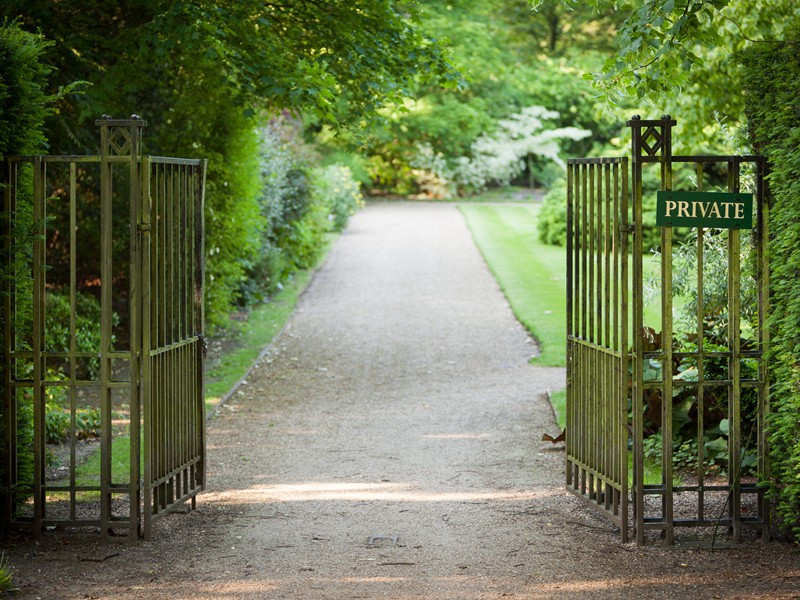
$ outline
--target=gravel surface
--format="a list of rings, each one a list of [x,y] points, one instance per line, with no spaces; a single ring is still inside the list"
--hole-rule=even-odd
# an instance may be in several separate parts
[[[331,598],[517,598],[594,597],[800,598],[800,556],[793,546],[750,542],[724,550],[622,546],[613,525],[588,511],[563,486],[564,447],[539,441],[544,432],[557,433],[552,412],[542,394],[564,386],[564,369],[530,367],[528,361],[537,349],[515,318],[476,249],[455,205],[374,201],[354,219],[307,290],[281,339],[209,427],[209,488],[190,515],[173,515],[159,522],[151,543],[116,544],[57,531],[37,543],[27,539],[4,540],[22,598]]]

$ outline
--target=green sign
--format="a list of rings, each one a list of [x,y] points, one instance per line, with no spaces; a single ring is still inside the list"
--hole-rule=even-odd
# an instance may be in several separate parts
[[[658,226],[671,227],[698,227],[740,229],[752,229],[753,193],[696,192],[678,191],[659,191],[657,197],[657,211],[656,222]]]

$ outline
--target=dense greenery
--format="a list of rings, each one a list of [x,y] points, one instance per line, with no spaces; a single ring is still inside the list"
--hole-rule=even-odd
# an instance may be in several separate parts
[[[11,154],[37,153],[44,148],[43,123],[50,110],[51,99],[45,92],[49,70],[43,63],[41,58],[49,45],[41,36],[23,31],[16,23],[4,22],[0,27],[0,160]],[[20,243],[12,252],[12,257],[5,256],[4,243],[0,264],[0,278],[4,288],[11,281],[19,279],[21,299],[17,309],[24,313],[32,307],[30,281],[16,276],[29,268],[32,257],[30,250],[35,231],[29,197],[22,196],[19,200],[17,218],[14,224],[14,236]],[[21,449],[17,463],[17,477],[22,482],[31,482],[33,474],[33,458],[31,450],[33,443],[33,429],[32,425],[33,407],[31,398],[19,393],[20,399],[17,408],[17,446]],[[4,439],[3,422],[3,407],[0,403],[0,439]],[[24,170],[20,174],[20,183],[30,182],[30,173]],[[10,315],[0,314],[1,319],[9,319]],[[25,323],[18,323],[23,330]],[[0,580],[0,587],[6,584]]]
[[[212,326],[222,324],[235,303],[259,297],[249,291],[263,282],[249,280],[263,272],[255,264],[263,260],[264,245],[275,243],[275,233],[291,247],[277,249],[289,265],[309,260],[292,253],[309,254],[308,244],[319,244],[321,226],[268,223],[259,160],[260,129],[280,108],[289,108],[325,122],[346,123],[375,112],[380,105],[405,95],[412,87],[428,82],[446,87],[456,85],[443,46],[425,34],[418,22],[421,8],[413,1],[377,3],[366,0],[328,0],[323,4],[308,0],[279,5],[254,1],[235,2],[142,0],[121,3],[33,0],[11,0],[0,5],[0,15],[19,19],[28,30],[38,30],[54,42],[45,55],[46,63],[55,67],[51,89],[80,80],[88,82],[81,94],[64,94],[45,130],[52,153],[97,152],[95,120],[101,113],[123,116],[136,113],[148,120],[144,149],[151,154],[205,157],[209,159],[207,201],[207,316]],[[284,213],[290,219],[301,214]]]
[[[356,137],[370,158],[370,168],[377,185],[386,191],[441,196],[478,190],[486,186],[504,185],[509,178],[548,184],[561,173],[552,160],[552,152],[541,152],[541,141],[552,129],[575,128],[555,139],[557,151],[581,154],[617,135],[617,117],[603,114],[602,107],[595,102],[591,83],[580,76],[600,66],[602,52],[610,52],[618,15],[594,15],[589,7],[576,6],[574,10],[565,10],[556,2],[548,3],[548,11],[532,15],[525,0],[452,2],[437,0],[426,3],[425,28],[433,32],[446,32],[452,51],[452,60],[465,80],[456,90],[421,84],[402,105],[379,111],[383,119],[369,123]],[[543,113],[532,114],[533,107],[543,107],[551,115],[537,124]],[[575,134],[578,129],[591,132],[591,136]],[[502,151],[515,146],[516,152]],[[486,176],[497,171],[497,177]]]
[[[724,122],[747,123],[747,138],[727,137],[728,149],[743,152],[751,150],[767,155],[772,171],[769,182],[773,200],[771,248],[771,320],[773,346],[770,355],[772,390],[769,429],[772,491],[783,526],[800,542],[800,413],[797,399],[800,388],[800,347],[797,342],[800,317],[797,289],[798,272],[797,251],[800,246],[800,234],[797,204],[800,128],[798,93],[800,86],[799,45],[800,11],[792,0],[762,0],[751,2],[734,2],[730,0],[649,0],[631,5],[620,33],[619,55],[608,63],[596,81],[613,97],[620,97],[620,91],[635,89],[640,96],[668,107],[666,113],[679,114],[685,122],[681,134],[700,151],[702,138],[709,138],[715,131],[724,133]],[[597,0],[595,6],[606,7],[608,2]]]
[[[563,170],[559,163],[564,155],[620,155],[627,151],[623,122],[632,114],[677,116],[676,153],[765,152],[774,170],[770,182],[774,198],[773,274],[773,416],[771,427],[774,490],[784,522],[800,537],[800,420],[797,399],[800,386],[800,300],[794,291],[799,268],[800,216],[797,209],[800,133],[797,100],[800,91],[797,35],[800,13],[793,0],[590,0],[483,0],[445,1],[298,0],[283,4],[250,0],[132,0],[115,4],[90,0],[8,0],[0,6],[0,17],[20,21],[0,29],[0,154],[41,152],[47,139],[51,153],[97,152],[95,119],[99,114],[141,114],[148,122],[145,138],[147,153],[208,158],[207,215],[207,314],[211,327],[223,327],[232,308],[256,305],[281,290],[294,271],[314,266],[330,232],[341,230],[361,203],[360,184],[378,191],[439,197],[470,193],[514,182],[551,188],[538,214],[539,239],[550,245],[564,244],[565,220]],[[563,251],[524,237],[521,223],[508,223],[488,209],[467,211],[472,226],[493,220],[507,228],[503,242],[542,259]],[[65,312],[63,269],[51,274],[49,340],[62,345],[66,332],[56,321]],[[646,247],[658,248],[658,232],[653,223],[653,194],[644,208]],[[95,314],[97,289],[80,282],[78,299],[88,316]],[[29,245],[33,222],[23,207],[16,222],[16,238]],[[92,245],[94,212],[80,213],[83,244]],[[91,318],[79,325],[82,345],[96,346],[96,330]],[[549,319],[527,317],[544,341],[559,335],[545,330]],[[48,246],[48,256],[54,263],[65,259],[63,243]],[[18,252],[10,277],[30,262],[30,252]],[[645,190],[657,189],[655,169],[646,170]],[[716,440],[726,437],[724,418],[718,417]],[[121,213],[114,230],[124,233],[128,224]],[[688,456],[696,449],[679,445],[676,456]],[[711,185],[724,182],[721,172],[709,174]],[[545,344],[543,362],[557,362]],[[677,172],[675,181],[690,182],[691,174]],[[736,135],[747,116],[748,136]],[[689,374],[694,365],[685,363],[678,369]],[[53,206],[54,224],[63,215]]]
[[[772,385],[772,417],[770,423],[771,468],[779,515],[800,541],[800,256],[800,113],[800,31],[795,31],[787,43],[752,45],[737,57],[742,67],[745,106],[749,124],[748,132],[754,148],[767,156],[771,169],[769,184],[772,197],[771,222],[771,328],[772,344],[770,358]]]

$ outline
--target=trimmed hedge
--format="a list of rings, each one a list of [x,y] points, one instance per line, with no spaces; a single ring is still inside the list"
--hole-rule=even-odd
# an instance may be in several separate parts
[[[800,67],[800,32],[786,38],[793,41],[781,44],[754,44],[737,56],[742,75],[749,136],[755,150],[767,156],[771,171],[768,180],[772,201],[770,224],[771,344],[769,360],[771,371],[771,414],[769,422],[769,435],[771,466],[771,490],[782,525],[800,543],[800,200]]]
[[[42,133],[44,120],[49,113],[50,97],[44,92],[50,68],[40,62],[48,44],[42,36],[25,32],[14,22],[7,21],[0,24],[0,161],[10,154],[32,154],[42,151],[46,144]],[[29,398],[22,398],[17,405],[17,446],[20,450],[17,459],[17,475],[19,482],[31,482],[33,477],[33,457],[31,449],[33,445],[33,405]],[[27,248],[34,232],[29,198],[20,197],[14,226],[17,239],[22,241],[22,248]],[[18,272],[24,273],[32,258],[30,252],[17,252],[14,256],[14,262],[9,269],[6,256],[0,257],[0,276],[3,286]],[[20,176],[23,189],[28,189],[29,170],[21,169]],[[18,304],[18,310],[25,312],[25,303],[30,295],[23,292],[19,295],[23,302]],[[6,432],[2,430],[2,419],[3,406],[0,402],[0,440],[5,438]],[[22,278],[19,283],[21,287],[30,286],[29,280]],[[9,315],[0,314],[0,319],[8,319]],[[24,323],[19,323],[18,331],[24,327]]]

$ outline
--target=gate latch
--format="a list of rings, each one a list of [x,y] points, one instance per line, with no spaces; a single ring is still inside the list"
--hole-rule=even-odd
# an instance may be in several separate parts
[[[201,343],[204,359],[207,355],[208,347],[207,341],[203,334],[199,332],[195,332],[195,336],[198,337]]]
[[[625,233],[633,233],[635,230],[635,225],[633,224],[620,224],[619,227],[620,232]]]

